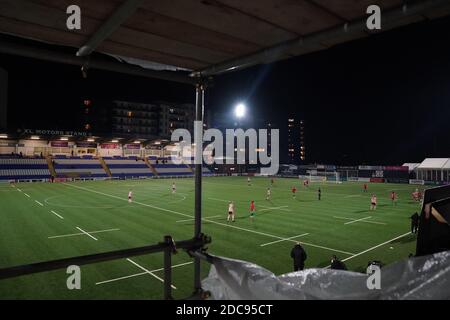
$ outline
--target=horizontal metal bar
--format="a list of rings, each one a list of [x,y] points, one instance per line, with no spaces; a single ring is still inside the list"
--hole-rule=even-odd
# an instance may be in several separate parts
[[[31,264],[0,269],[0,280],[32,274],[60,269],[73,265],[78,265],[78,266],[115,260],[125,258],[161,252],[172,247],[169,243],[158,243],[158,244],[135,248],[120,250],[110,252],[88,255],[62,259]],[[176,249],[197,250],[206,244],[205,238],[198,238],[176,242]]]
[[[90,54],[106,39],[139,8],[138,7],[142,4],[143,0],[127,0],[114,11],[113,13],[100,27],[91,37],[86,44],[81,47],[77,53],[77,56],[87,56]]]
[[[209,263],[213,264],[215,257],[204,252],[196,251],[188,251],[188,254],[192,256],[200,259]]]
[[[196,85],[197,80],[189,77],[187,73],[183,72],[163,71],[159,71],[147,69],[129,64],[110,61],[105,59],[101,59],[97,57],[91,56],[88,62],[89,69],[97,69],[144,77],[164,80],[174,82],[192,85]],[[12,41],[0,38],[0,53],[18,56],[52,62],[79,66],[83,66],[87,64],[86,58],[77,57],[72,54],[65,53],[54,50],[50,50],[38,47],[39,46],[19,44]]]
[[[286,55],[291,55],[290,51],[316,46],[327,40],[346,34],[349,35],[355,33],[367,32],[366,22],[366,18],[357,20],[324,31],[320,31],[311,35],[296,38],[271,47],[265,48],[254,53],[214,65],[206,68],[202,70],[198,70],[191,73],[190,77],[206,77],[235,71],[254,66],[261,63],[273,62]],[[450,0],[422,0],[413,2],[382,12],[382,20],[384,25],[388,25],[394,23],[399,20],[423,13],[428,10],[441,8],[450,6]]]

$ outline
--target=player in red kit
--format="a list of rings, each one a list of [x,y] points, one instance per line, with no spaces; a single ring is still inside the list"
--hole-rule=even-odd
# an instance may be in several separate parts
[[[256,212],[254,200],[252,200],[250,206],[250,217],[253,222],[253,219],[255,215],[255,210]]]
[[[293,199],[296,199],[296,194],[297,190],[295,186],[293,186],[291,190],[292,192]]]
[[[391,200],[393,205],[396,205],[397,197],[397,195],[395,191],[392,191],[391,194]]]
[[[363,191],[366,192],[367,192],[368,188],[368,186],[369,185],[365,184],[363,186]]]

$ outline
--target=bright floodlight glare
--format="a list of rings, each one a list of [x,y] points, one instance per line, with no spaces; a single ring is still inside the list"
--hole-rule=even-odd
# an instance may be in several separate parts
[[[241,103],[237,105],[235,109],[235,114],[237,118],[243,118],[245,116],[246,108],[244,104],[242,103]]]

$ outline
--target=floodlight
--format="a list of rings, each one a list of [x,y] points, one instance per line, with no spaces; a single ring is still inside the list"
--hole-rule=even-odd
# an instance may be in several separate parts
[[[245,115],[246,111],[246,107],[243,103],[239,103],[235,108],[235,116],[238,118],[243,118]]]

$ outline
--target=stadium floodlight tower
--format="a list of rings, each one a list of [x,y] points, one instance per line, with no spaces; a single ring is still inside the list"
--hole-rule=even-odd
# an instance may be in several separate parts
[[[235,113],[236,118],[241,119],[245,117],[246,113],[246,107],[244,103],[241,103],[237,104],[234,111]]]

